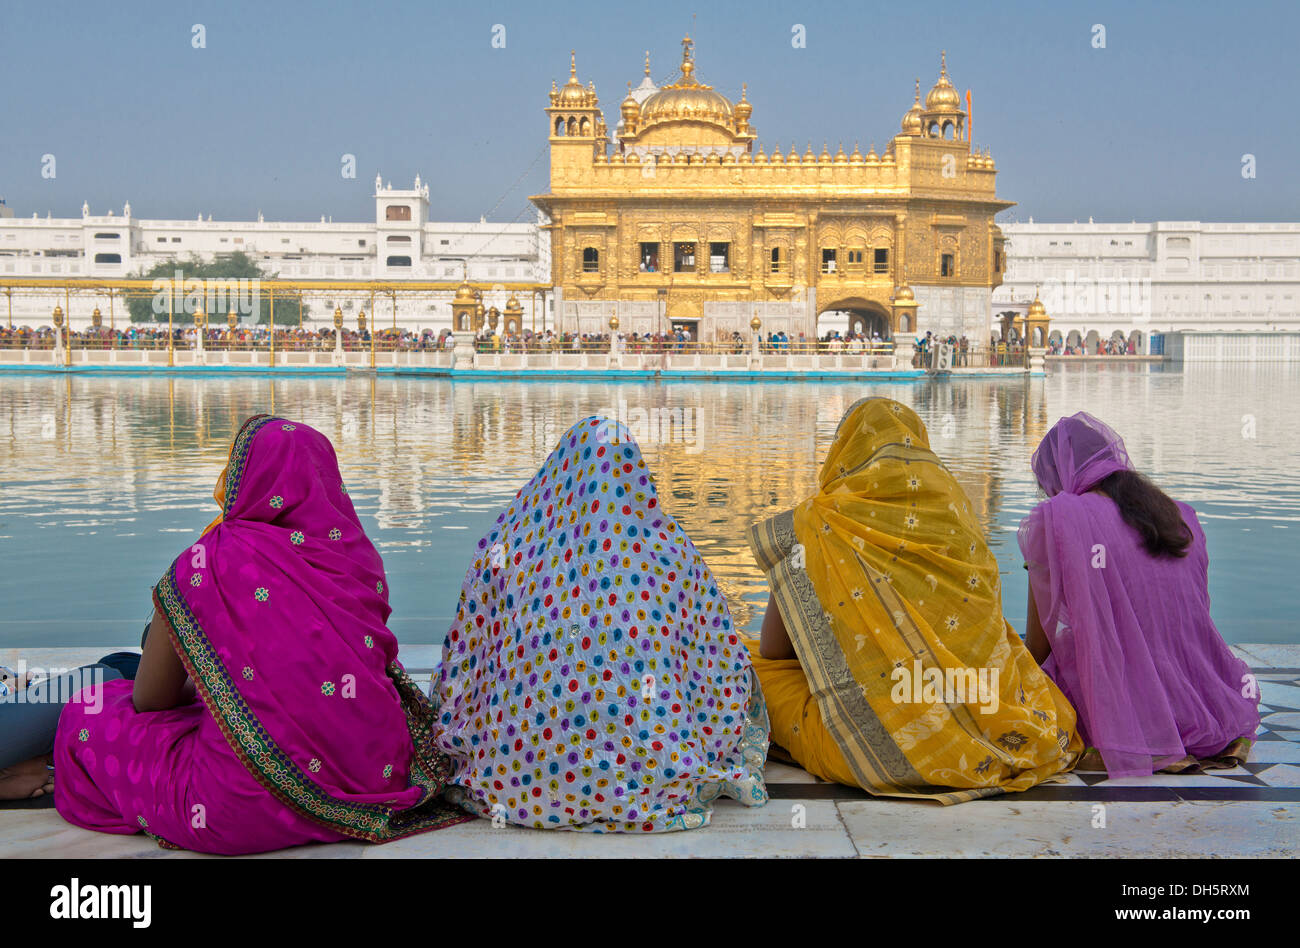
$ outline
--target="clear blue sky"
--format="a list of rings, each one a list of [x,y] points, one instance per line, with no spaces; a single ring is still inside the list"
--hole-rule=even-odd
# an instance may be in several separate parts
[[[1008,215],[1021,220],[1300,220],[1300,72],[1295,53],[1300,17],[1296,3],[998,3],[744,2],[566,3],[26,2],[5,0],[0,10],[0,193],[19,216],[77,216],[85,199],[97,214],[131,201],[136,217],[233,218],[369,220],[374,174],[406,185],[418,171],[430,184],[434,219],[531,219],[526,195],[546,189],[545,108],[552,78],[566,80],[570,49],[576,47],[580,79],[594,81],[611,127],[628,80],[639,81],[647,47],[657,81],[676,71],[685,32],[695,37],[698,76],[735,99],[746,80],[760,142],[766,145],[883,144],[896,132],[919,75],[923,94],[936,79],[941,47],[959,90],[973,89],[975,144],[990,147],[999,164],[998,193],[1019,203]],[[339,175],[343,153],[357,156],[357,178]],[[1256,155],[1257,178],[1242,179],[1242,155]],[[55,155],[57,178],[41,178],[42,155]],[[1106,26],[1106,49],[1092,48],[1093,23]],[[206,49],[191,47],[192,25],[206,27]],[[791,47],[795,23],[806,27],[807,48]],[[492,27],[506,26],[506,48],[492,48]]]

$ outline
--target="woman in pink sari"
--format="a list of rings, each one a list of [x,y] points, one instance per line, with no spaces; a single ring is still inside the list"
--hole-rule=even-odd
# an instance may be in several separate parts
[[[382,842],[464,821],[466,816],[439,799],[449,771],[447,759],[433,748],[428,701],[398,663],[396,640],[385,624],[390,612],[382,560],[360,526],[328,438],[308,426],[262,415],[244,422],[214,494],[223,511],[216,522],[172,563],[154,590],[155,611],[136,681],[104,682],[102,702],[71,702],[62,714],[55,748],[56,808],[70,823],[119,835],[143,831],[165,846],[221,854],[253,853],[311,842],[352,838]]]
[[[1083,412],[1057,421],[1031,459],[1037,481],[1048,497],[1020,524],[1019,541],[1030,576],[1027,634],[1030,651],[1077,709],[1079,731],[1091,749],[1080,769],[1104,769],[1112,778],[1235,766],[1246,758],[1259,723],[1258,698],[1248,667],[1229,650],[1210,617],[1206,539],[1192,506],[1172,500],[1132,467],[1121,438],[1103,423]]]

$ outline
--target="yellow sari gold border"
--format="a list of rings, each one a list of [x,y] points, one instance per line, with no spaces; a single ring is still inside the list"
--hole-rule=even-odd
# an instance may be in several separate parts
[[[825,725],[863,789],[875,795],[929,800],[949,805],[1006,792],[1002,787],[959,789],[929,786],[903,753],[856,683],[815,589],[805,570],[793,564],[791,555],[799,542],[794,525],[794,511],[788,511],[748,528],[747,539],[757,562],[768,576],[773,598],[780,610],[792,644],[817,701]]]

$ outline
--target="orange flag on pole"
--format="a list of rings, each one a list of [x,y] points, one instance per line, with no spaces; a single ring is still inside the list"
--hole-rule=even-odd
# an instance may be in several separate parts
[[[968,117],[967,122],[967,142],[973,141],[973,119],[971,101],[972,98],[970,88],[966,92],[966,108]]]

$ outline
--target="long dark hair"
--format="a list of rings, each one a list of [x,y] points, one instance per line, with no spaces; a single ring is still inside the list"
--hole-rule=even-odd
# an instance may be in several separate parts
[[[1111,473],[1097,484],[1096,488],[1112,499],[1119,508],[1123,520],[1138,532],[1147,551],[1154,556],[1185,557],[1193,538],[1176,503],[1166,494],[1139,472],[1132,470],[1122,470]]]

